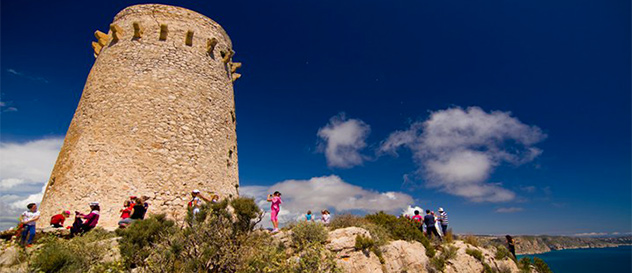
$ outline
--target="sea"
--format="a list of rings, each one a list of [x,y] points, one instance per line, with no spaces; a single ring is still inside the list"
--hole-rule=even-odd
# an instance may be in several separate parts
[[[540,258],[546,262],[554,273],[591,273],[600,272],[615,273],[632,272],[632,246],[619,246],[621,247],[605,248],[571,249],[554,251],[533,255],[518,255],[518,259],[525,257],[536,257]]]

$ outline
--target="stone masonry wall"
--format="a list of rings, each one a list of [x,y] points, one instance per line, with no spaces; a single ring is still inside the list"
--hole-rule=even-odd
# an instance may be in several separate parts
[[[183,8],[154,4],[131,6],[118,13],[107,33],[94,33],[98,41],[93,44],[96,60],[88,77],[84,90],[48,184],[41,206],[42,220],[48,222],[51,216],[63,210],[88,212],[88,203],[96,201],[100,202],[101,212],[99,226],[111,228],[116,226],[123,203],[131,195],[151,197],[149,213],[166,213],[177,220],[184,217],[191,190],[198,188],[204,193],[215,191],[223,198],[237,195],[238,175],[235,109],[232,81],[240,75],[232,72],[241,64],[232,63],[231,41],[220,25],[205,16]]]

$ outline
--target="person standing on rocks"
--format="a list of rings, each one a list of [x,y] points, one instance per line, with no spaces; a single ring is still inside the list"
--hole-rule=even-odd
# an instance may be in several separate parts
[[[442,239],[437,230],[435,224],[436,224],[435,220],[435,216],[433,215],[432,214],[430,210],[426,210],[426,214],[424,217],[424,223],[426,227],[427,234],[430,239],[432,238],[433,234],[437,236],[441,241]]]
[[[269,194],[266,201],[271,202],[271,220],[274,227],[275,228],[271,231],[274,232],[278,232],[278,214],[280,211],[280,206],[282,203],[281,197],[281,193],[275,190],[274,194]]]
[[[448,216],[447,214],[441,206],[438,210],[439,214],[439,215],[438,219],[441,226],[442,231],[444,235],[446,234],[448,226]]]
[[[423,223],[422,225],[423,218],[420,214],[419,210],[415,210],[414,212],[414,216],[411,218],[415,223],[420,230],[421,231],[423,232]]]
[[[26,246],[29,247],[32,245],[33,238],[35,237],[36,229],[36,221],[38,221],[40,217],[40,213],[37,209],[37,205],[35,203],[31,203],[27,205],[27,211],[23,212],[20,218],[20,222],[22,223],[23,227],[21,242],[23,245],[27,242]]]
[[[513,256],[515,260],[516,258],[515,249],[515,245],[517,242],[516,240],[511,237],[513,236],[507,235],[506,236],[506,237],[508,249],[511,253]]]

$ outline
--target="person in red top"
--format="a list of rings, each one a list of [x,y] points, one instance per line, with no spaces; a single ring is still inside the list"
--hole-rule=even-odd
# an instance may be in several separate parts
[[[50,221],[50,225],[56,228],[58,228],[63,227],[65,219],[69,217],[70,215],[70,211],[63,211],[62,213],[52,216]]]
[[[412,219],[418,226],[421,230],[423,218],[418,210],[415,210],[414,213],[415,214],[412,218]],[[422,231],[423,233],[423,230]]]
[[[132,212],[133,208],[133,207],[130,201],[128,200],[127,199],[124,203],[124,208],[120,210],[121,214],[120,218],[123,219],[129,218]]]

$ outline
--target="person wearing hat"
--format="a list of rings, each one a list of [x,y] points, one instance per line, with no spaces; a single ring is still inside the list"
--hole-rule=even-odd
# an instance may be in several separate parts
[[[70,215],[70,211],[68,211],[66,210],[59,214],[52,216],[50,221],[50,225],[56,228],[60,228],[63,227],[66,217],[67,219]]]
[[[201,201],[200,199],[204,200],[206,202],[212,202],[208,198],[204,197],[198,189],[194,189],[191,193],[192,197],[192,199],[188,204],[188,208],[192,208],[192,212],[194,216],[198,213],[199,213],[201,205]]]
[[[447,214],[441,206],[438,211],[439,211],[439,215],[438,220],[441,226],[441,227],[443,234],[447,234],[446,233],[448,226],[448,216]]]
[[[81,224],[81,229],[79,232],[85,233],[95,228],[98,223],[99,218],[100,214],[100,210],[99,203],[97,202],[93,202],[89,204],[91,212],[88,214],[83,214],[77,211],[75,212],[77,216],[75,217],[86,220]]]

